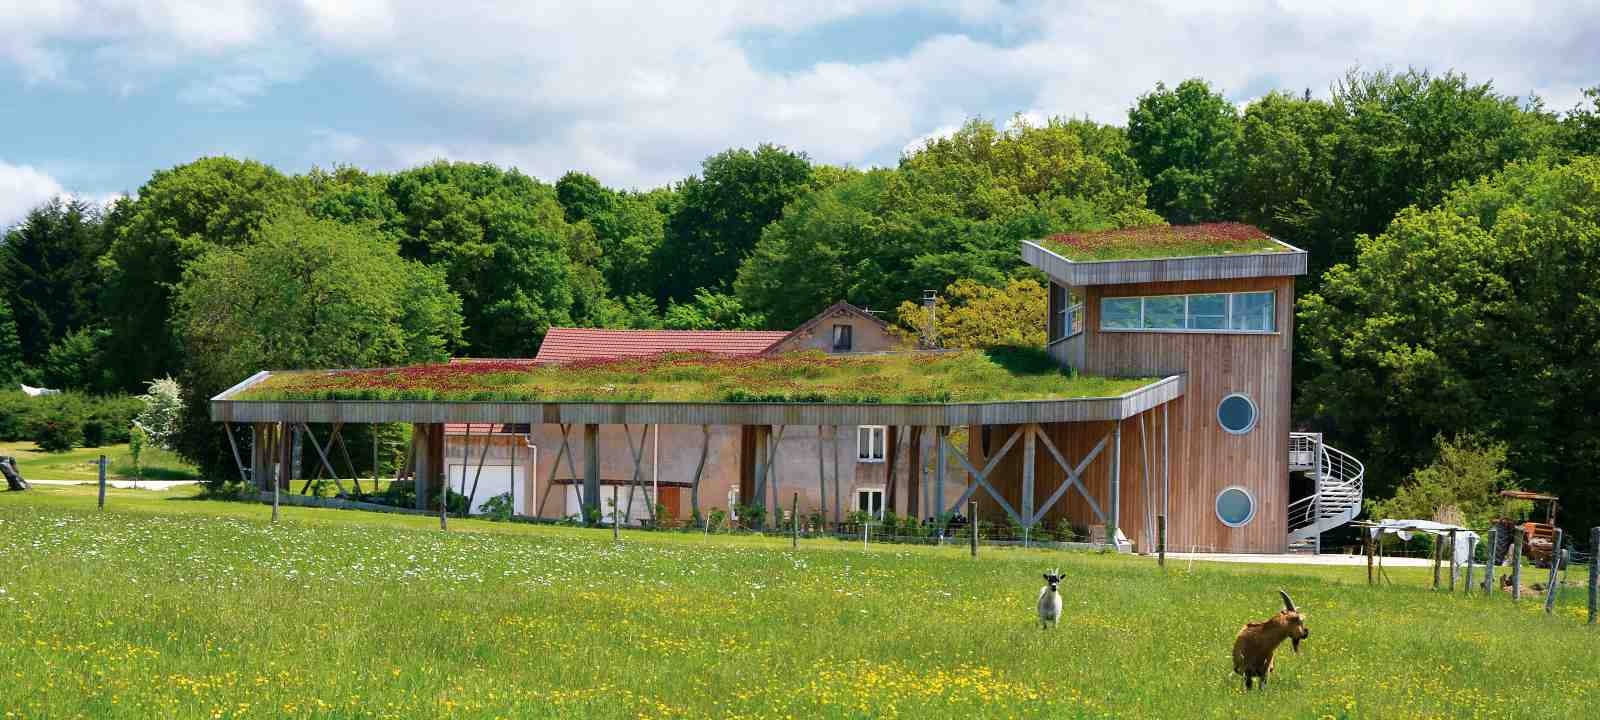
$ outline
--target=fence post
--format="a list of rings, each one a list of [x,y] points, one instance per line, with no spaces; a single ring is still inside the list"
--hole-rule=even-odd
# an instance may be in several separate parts
[[[620,539],[620,516],[618,504],[619,497],[618,490],[619,486],[613,485],[612,511],[613,517],[613,537],[615,541]]]
[[[1512,584],[1512,600],[1520,600],[1521,594],[1521,561],[1524,533],[1520,529],[1514,531],[1511,556],[1509,560],[1512,564],[1511,574]]]
[[[1363,546],[1366,557],[1367,573],[1367,579],[1369,587],[1374,584],[1374,540],[1371,532],[1364,528],[1362,529],[1363,541]]]
[[[1593,625],[1597,623],[1597,612],[1600,612],[1600,527],[1595,527],[1591,529],[1589,565],[1588,624]]]
[[[1550,570],[1545,603],[1545,610],[1547,614],[1552,614],[1554,610],[1559,583],[1559,578],[1558,574],[1562,556],[1561,551],[1564,530],[1557,528],[1550,558]]]
[[[1499,527],[1490,527],[1489,538],[1486,556],[1485,579],[1484,583],[1486,596],[1491,596],[1495,588],[1495,570],[1498,558]]]
[[[793,494],[791,517],[791,521],[793,532],[792,548],[797,550],[798,546],[799,530],[798,505],[798,492]]]
[[[1166,515],[1162,514],[1157,514],[1157,531],[1158,537],[1157,542],[1158,562],[1158,566],[1164,569],[1167,541]]]
[[[1469,535],[1467,539],[1468,545],[1466,572],[1464,591],[1470,595],[1474,575],[1475,553],[1477,539],[1477,535]]]
[[[977,517],[977,501],[973,500],[969,502],[969,524],[970,546],[970,555],[976,559],[978,551],[978,537],[979,527]]]
[[[98,462],[98,510],[103,511],[105,506],[107,478],[106,475],[106,467],[107,463],[105,455],[100,455]]]

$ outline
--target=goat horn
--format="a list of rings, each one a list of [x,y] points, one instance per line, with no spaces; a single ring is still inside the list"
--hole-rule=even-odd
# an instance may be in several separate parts
[[[1293,602],[1289,595],[1284,591],[1280,589],[1279,592],[1284,602],[1286,609],[1291,612],[1297,612],[1297,611]]]

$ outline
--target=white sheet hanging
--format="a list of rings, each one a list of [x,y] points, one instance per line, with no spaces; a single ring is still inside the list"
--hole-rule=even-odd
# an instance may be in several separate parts
[[[1394,534],[1407,541],[1417,532],[1440,536],[1447,535],[1452,531],[1457,532],[1453,554],[1456,564],[1465,564],[1468,556],[1469,538],[1480,538],[1476,532],[1466,528],[1427,520],[1403,520],[1385,519],[1369,529],[1371,536],[1375,538],[1381,533]]]

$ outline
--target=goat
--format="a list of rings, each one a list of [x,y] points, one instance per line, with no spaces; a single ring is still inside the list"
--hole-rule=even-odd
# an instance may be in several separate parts
[[[1059,568],[1043,575],[1046,584],[1040,591],[1037,603],[1037,611],[1043,630],[1058,624],[1062,610],[1062,599],[1058,589],[1061,578]]]
[[[1273,667],[1273,656],[1276,649],[1285,639],[1291,640],[1294,652],[1298,653],[1299,643],[1309,637],[1309,631],[1304,622],[1305,614],[1298,611],[1287,593],[1279,590],[1286,608],[1264,622],[1246,624],[1239,632],[1233,646],[1233,668],[1235,673],[1243,675],[1246,690],[1252,689],[1252,678],[1259,678],[1261,690],[1266,688],[1268,676]]]

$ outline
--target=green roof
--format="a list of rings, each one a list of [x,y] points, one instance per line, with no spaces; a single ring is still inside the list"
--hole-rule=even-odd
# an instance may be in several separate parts
[[[391,401],[628,402],[753,402],[776,403],[924,404],[1115,397],[1152,383],[1155,379],[1116,379],[1067,373],[1041,350],[1022,348],[841,356],[812,352],[733,357],[682,353],[554,365],[536,365],[524,360],[458,362],[391,369],[275,372],[224,399],[246,401],[302,400]]]
[[[1188,225],[1155,225],[1121,229],[1060,234],[1045,238],[1039,242],[1041,246],[1069,260],[1080,262],[1213,256],[1289,252],[1294,249],[1277,241],[1259,228],[1241,223],[1207,223]]]

